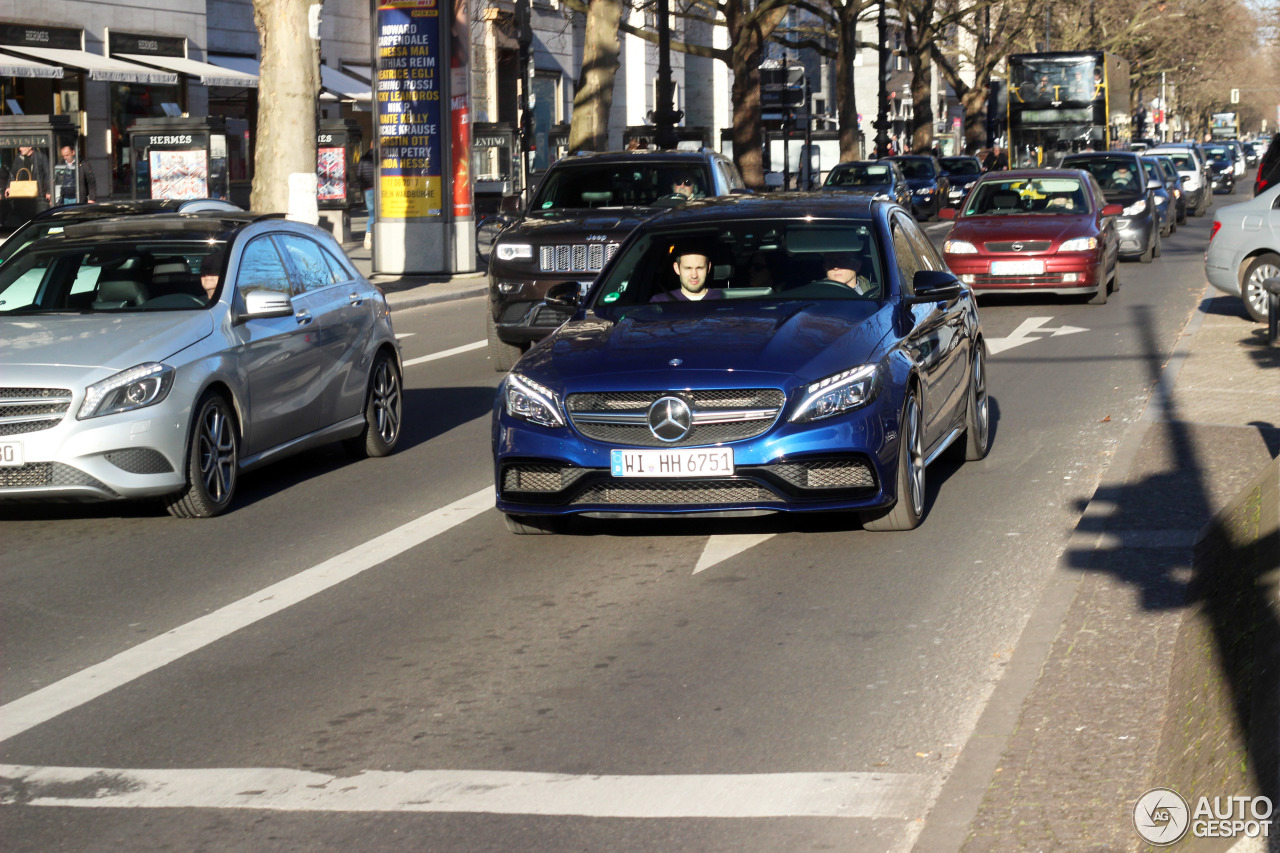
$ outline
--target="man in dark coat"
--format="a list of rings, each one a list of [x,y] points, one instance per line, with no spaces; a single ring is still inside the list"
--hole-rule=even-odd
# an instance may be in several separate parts
[[[96,179],[92,170],[87,162],[78,162],[75,148],[71,145],[63,145],[59,150],[64,161],[56,167],[55,174],[58,179],[58,203],[62,205],[81,203],[96,203]]]

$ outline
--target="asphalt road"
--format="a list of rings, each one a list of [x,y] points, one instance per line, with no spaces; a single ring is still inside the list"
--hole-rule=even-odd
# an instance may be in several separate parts
[[[985,462],[930,467],[927,520],[914,533],[871,534],[846,517],[583,523],[565,537],[511,537],[492,506],[489,416],[498,377],[486,362],[481,299],[447,303],[396,313],[406,364],[406,434],[394,457],[353,463],[336,447],[245,475],[234,512],[212,521],[174,521],[151,505],[0,507],[0,778],[4,850],[208,850],[655,851],[910,850],[960,750],[986,748],[969,736],[1124,428],[1136,418],[1201,293],[1210,214],[1180,227],[1154,265],[1123,264],[1123,289],[1104,307],[1037,297],[984,301],[981,311],[992,354],[993,450]]]

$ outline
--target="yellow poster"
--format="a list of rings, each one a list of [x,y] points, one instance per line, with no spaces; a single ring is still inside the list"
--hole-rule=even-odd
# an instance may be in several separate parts
[[[442,210],[442,195],[441,178],[434,176],[393,176],[383,175],[380,179],[380,201],[379,218],[396,219],[441,215]]]

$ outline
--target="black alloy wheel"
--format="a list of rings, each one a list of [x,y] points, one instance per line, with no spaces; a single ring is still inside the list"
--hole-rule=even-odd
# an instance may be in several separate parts
[[[221,394],[207,393],[196,406],[187,456],[187,489],[165,499],[166,507],[170,515],[177,518],[209,518],[225,513],[233,499],[237,482],[239,441],[238,428],[230,405]]]

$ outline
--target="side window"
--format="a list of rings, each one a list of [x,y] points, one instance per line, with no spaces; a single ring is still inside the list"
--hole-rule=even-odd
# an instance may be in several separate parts
[[[927,238],[915,223],[906,220],[904,224],[905,231],[920,261],[920,268],[938,271],[947,270],[946,265],[936,252],[934,248]]]
[[[334,283],[334,276],[329,264],[324,256],[324,251],[315,241],[292,234],[282,234],[277,236],[299,277],[300,290],[306,292],[320,289]]]
[[[270,238],[264,236],[253,240],[245,249],[241,256],[237,279],[237,287],[242,294],[258,290],[269,290],[288,295],[290,291],[290,281],[284,264]]]
[[[326,249],[323,249],[323,255],[330,268],[334,281],[343,282],[352,280],[357,277],[349,270],[347,266]]]
[[[913,282],[915,273],[923,268],[915,247],[913,246],[907,230],[910,226],[902,216],[894,216],[892,222],[892,241],[902,292],[909,295],[913,293]]]
[[[742,179],[735,165],[730,161],[720,161],[728,179],[728,186],[730,190],[745,188],[745,183]]]

